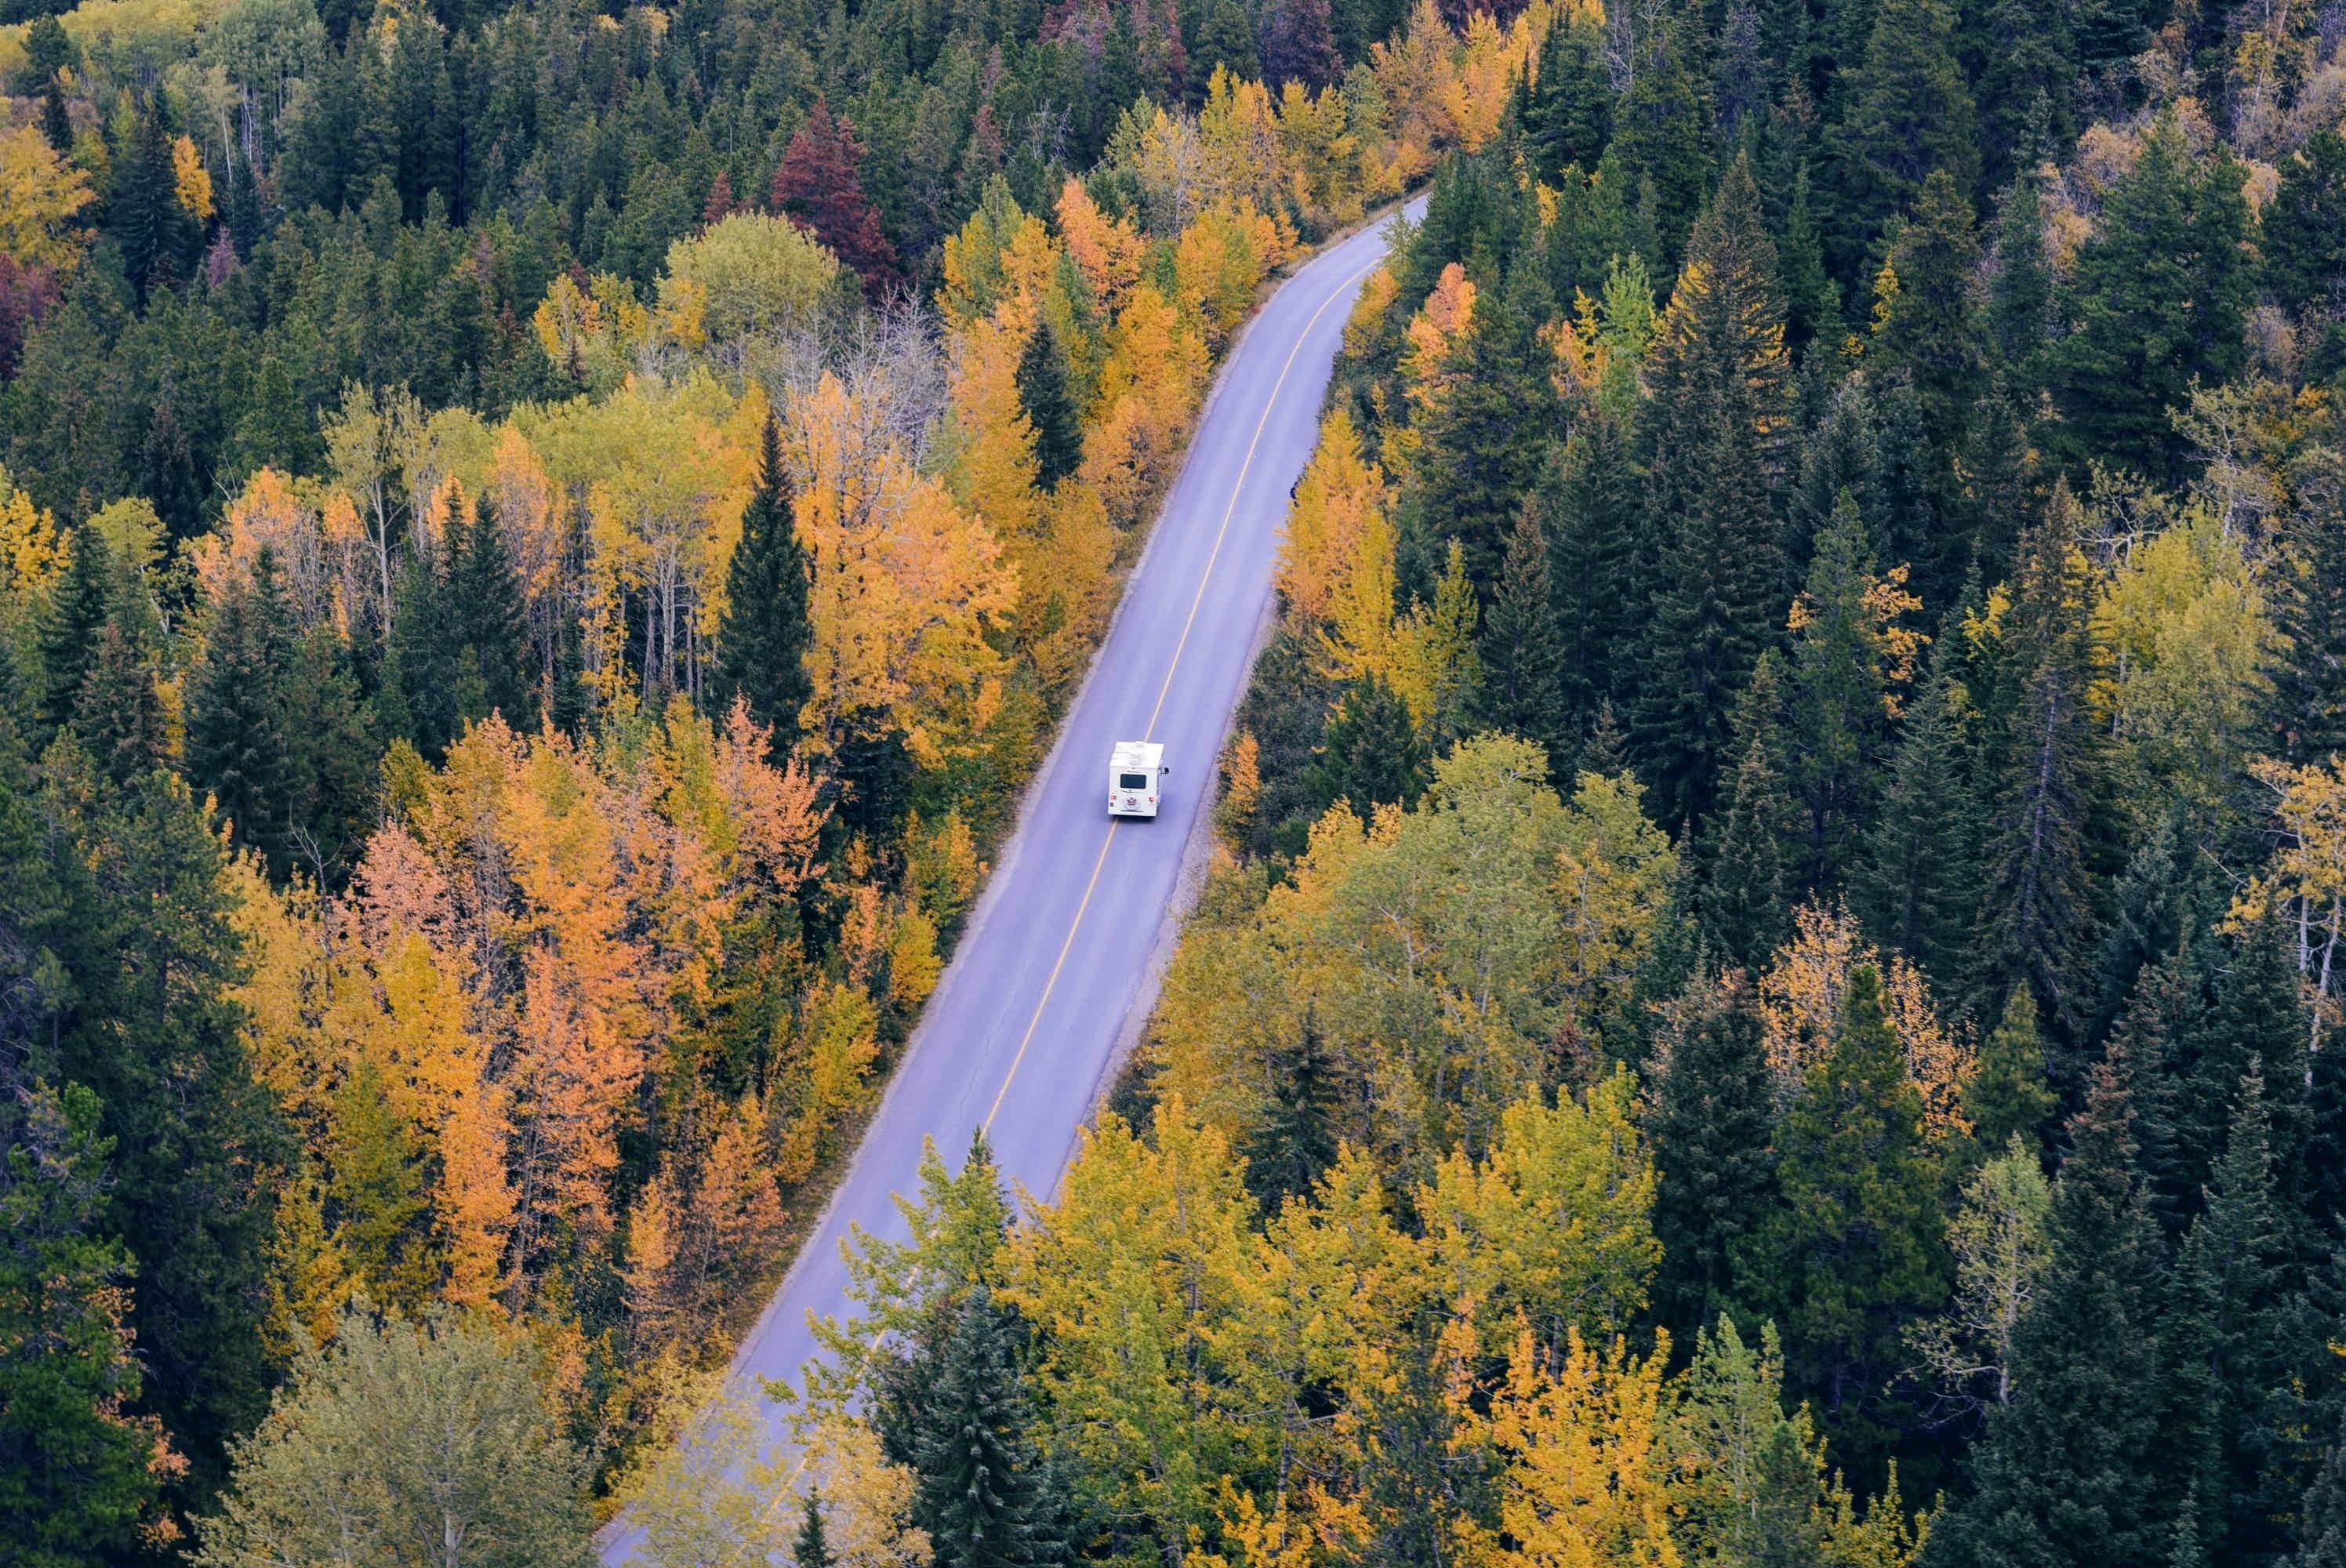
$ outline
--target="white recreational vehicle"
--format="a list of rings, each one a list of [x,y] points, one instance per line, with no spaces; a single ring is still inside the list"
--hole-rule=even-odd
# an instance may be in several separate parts
[[[1161,744],[1143,741],[1123,741],[1116,744],[1110,761],[1108,809],[1111,815],[1155,819],[1158,813],[1162,779],[1167,771],[1162,760],[1164,748]]]

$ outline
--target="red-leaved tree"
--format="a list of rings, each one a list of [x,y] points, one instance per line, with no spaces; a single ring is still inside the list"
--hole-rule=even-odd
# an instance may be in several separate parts
[[[862,278],[867,293],[876,297],[898,278],[898,259],[862,188],[858,170],[864,150],[850,120],[833,117],[823,99],[818,97],[806,121],[790,139],[771,187],[772,205],[808,230]]]

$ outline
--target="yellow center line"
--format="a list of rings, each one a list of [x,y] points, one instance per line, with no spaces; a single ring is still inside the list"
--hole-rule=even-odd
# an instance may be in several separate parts
[[[1295,340],[1267,399],[1235,481],[1207,562],[1143,737],[1154,732],[1215,567],[1268,420],[1303,344],[1329,307],[1383,261],[1382,258],[1347,278],[1314,311]],[[1018,1045],[981,1129],[989,1132],[1022,1065],[1077,935],[1121,820],[1112,821],[1071,924]]]

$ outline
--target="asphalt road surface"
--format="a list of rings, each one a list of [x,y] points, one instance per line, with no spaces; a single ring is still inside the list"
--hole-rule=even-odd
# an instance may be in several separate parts
[[[1103,648],[1061,731],[848,1172],[820,1224],[737,1357],[736,1371],[801,1385],[800,1368],[816,1352],[808,1315],[845,1316],[847,1275],[840,1250],[852,1222],[892,1241],[906,1237],[892,1194],[915,1191],[923,1140],[932,1137],[954,1169],[983,1125],[1005,1177],[1041,1196],[1052,1193],[1101,1094],[1117,1044],[1148,990],[1150,958],[1178,913],[1174,898],[1187,843],[1203,809],[1267,606],[1288,495],[1311,454],[1330,372],[1357,289],[1386,253],[1382,224],[1329,248],[1286,281],[1259,311],[1226,363]],[[1109,819],[1106,774],[1113,744],[1137,738],[1163,743],[1167,769],[1158,820]],[[602,1543],[603,1561],[617,1568],[640,1541],[622,1522]]]

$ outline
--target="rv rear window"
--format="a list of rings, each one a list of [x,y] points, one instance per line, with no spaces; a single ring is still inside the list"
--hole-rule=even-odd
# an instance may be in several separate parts
[[[1131,791],[1146,790],[1149,786],[1148,776],[1144,773],[1127,772],[1119,774],[1118,788],[1123,790]]]

